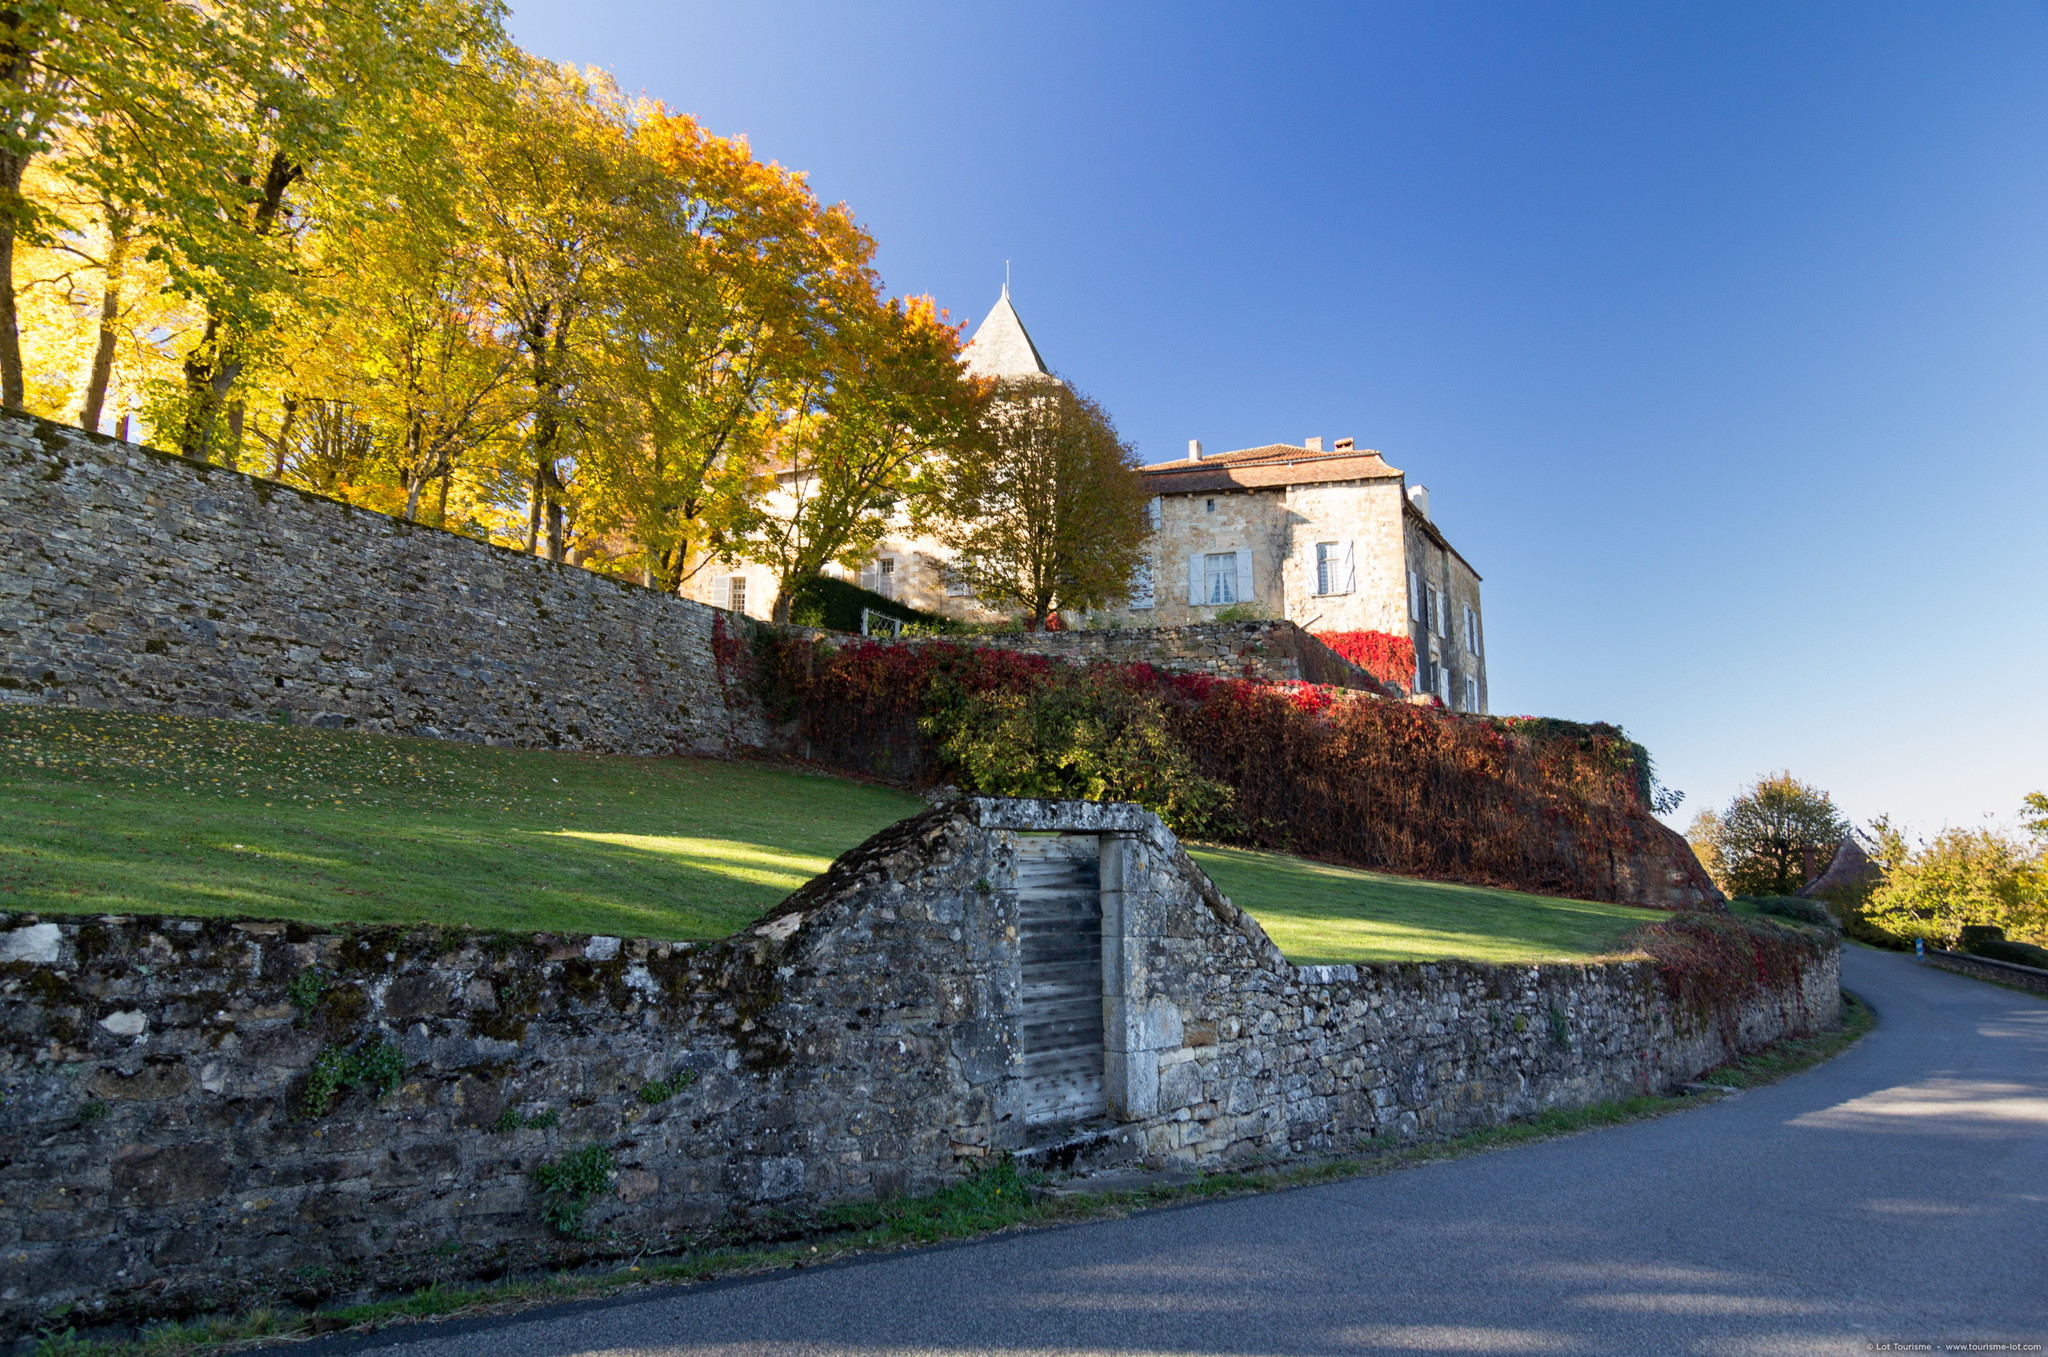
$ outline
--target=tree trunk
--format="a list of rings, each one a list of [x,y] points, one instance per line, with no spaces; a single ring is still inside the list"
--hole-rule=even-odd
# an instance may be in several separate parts
[[[537,554],[540,525],[543,513],[543,487],[541,464],[537,461],[531,488],[527,533],[524,551],[530,555]]]
[[[420,432],[418,420],[409,420],[407,434],[408,460],[406,469],[407,499],[403,517],[407,522],[416,522],[421,489],[427,474],[420,455]]]
[[[91,371],[80,415],[80,425],[90,432],[98,432],[113,366],[117,336],[116,325],[121,313],[123,287],[130,242],[127,219],[109,205],[103,204],[109,233],[109,250],[104,264],[99,326]]]
[[[284,474],[289,440],[297,414],[299,402],[296,397],[286,397],[283,402],[283,413],[274,445],[274,455],[271,479],[281,481]]]
[[[222,338],[219,316],[211,316],[200,341],[183,362],[187,401],[180,437],[180,452],[201,460],[212,460],[218,442],[217,429],[227,403],[226,399],[244,364]]]
[[[0,405],[15,411],[25,410],[25,383],[14,272],[19,213],[26,207],[19,190],[28,157],[19,153],[0,153]],[[16,57],[9,67],[25,64],[25,57]]]
[[[436,526],[445,530],[447,526],[447,506],[450,482],[452,478],[452,467],[440,477],[437,493]]]

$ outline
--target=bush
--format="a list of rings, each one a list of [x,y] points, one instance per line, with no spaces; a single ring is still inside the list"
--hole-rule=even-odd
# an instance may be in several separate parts
[[[932,631],[952,630],[950,619],[896,601],[847,581],[824,576],[814,576],[800,583],[792,594],[790,619],[793,624],[835,631],[861,633],[863,608]]]
[[[1760,913],[1791,919],[1831,929],[1838,927],[1834,914],[1824,904],[1807,898],[1792,896],[1764,896],[1760,897],[1737,897],[1750,900]]]
[[[1138,687],[1127,672],[1105,667],[1081,669],[1055,665],[1023,687],[979,685],[960,672],[941,673],[931,685],[919,727],[935,741],[945,765],[963,786],[998,795],[1135,802],[1157,812],[1177,833],[1213,833],[1230,799],[1226,787],[1200,774],[1186,751],[1171,738],[1159,697]]]
[[[1277,849],[1361,867],[1598,900],[1626,899],[1642,889],[1635,868],[1688,870],[1692,885],[1709,885],[1647,806],[1648,757],[1616,727],[1449,715],[1342,689],[1158,671],[1147,664],[1070,666],[1039,656],[942,643],[911,646],[769,635],[758,640],[750,681],[778,721],[795,721],[803,754],[828,765],[923,787],[950,779],[971,790],[1038,795],[1096,795],[1137,801],[1175,825],[1249,847]]]

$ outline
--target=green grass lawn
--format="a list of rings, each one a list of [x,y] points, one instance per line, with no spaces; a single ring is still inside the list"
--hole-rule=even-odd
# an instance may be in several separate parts
[[[1297,964],[1456,959],[1503,963],[1585,959],[1614,951],[1625,933],[1667,916],[1663,911],[1446,883],[1429,882],[1319,863],[1279,854],[1213,846],[1190,846],[1189,852],[1233,902],[1257,918],[1285,955]]]
[[[0,910],[262,916],[319,922],[464,924],[481,928],[601,933],[678,940],[722,937],[743,926],[875,831],[923,808],[908,794],[757,764],[497,749],[458,743],[207,720],[0,706]]]
[[[752,920],[873,832],[923,808],[912,795],[761,764],[496,749],[447,742],[209,720],[0,706],[0,909],[54,913],[152,913],[290,918],[313,923],[428,923],[498,929],[602,933],[680,940],[724,937]],[[1502,962],[1584,958],[1613,950],[1623,934],[1659,912],[1388,876],[1262,852],[1203,846],[1190,851],[1229,896],[1257,918],[1296,963],[1462,958]]]

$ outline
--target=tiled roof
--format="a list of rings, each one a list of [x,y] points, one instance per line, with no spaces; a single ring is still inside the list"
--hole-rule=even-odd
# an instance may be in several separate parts
[[[1291,444],[1277,444],[1206,456],[1199,460],[1179,460],[1149,465],[1140,470],[1153,494],[1194,493],[1216,490],[1247,489],[1397,478],[1403,473],[1387,464],[1378,452],[1349,450],[1321,452]]]

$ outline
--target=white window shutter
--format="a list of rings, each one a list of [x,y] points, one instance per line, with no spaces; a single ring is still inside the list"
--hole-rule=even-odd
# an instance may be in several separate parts
[[[1419,574],[1411,569],[1408,573],[1409,614],[1412,621],[1425,621]]]
[[[1239,549],[1236,553],[1236,587],[1237,600],[1242,603],[1254,602],[1258,597],[1253,577],[1252,552],[1247,549]]]
[[[1340,587],[1338,592],[1349,594],[1355,591],[1355,560],[1354,541],[1347,539],[1342,545],[1341,568],[1339,574]]]
[[[1187,558],[1188,604],[1198,605],[1206,602],[1204,571],[1204,555],[1196,552]]]

